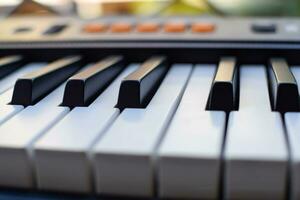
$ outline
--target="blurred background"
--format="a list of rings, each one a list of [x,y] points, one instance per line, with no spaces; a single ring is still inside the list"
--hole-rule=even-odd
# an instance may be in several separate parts
[[[0,0],[0,13],[2,16],[21,15],[76,15],[82,18],[96,18],[105,15],[161,15],[165,16],[172,15],[204,15],[255,16],[295,16],[300,15],[300,0]]]

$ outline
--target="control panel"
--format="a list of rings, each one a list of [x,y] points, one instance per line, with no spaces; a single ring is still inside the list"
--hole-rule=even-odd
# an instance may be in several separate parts
[[[85,20],[68,17],[18,17],[5,19],[0,22],[0,42],[16,42],[69,41],[118,41],[122,40],[129,41],[210,41],[256,41],[265,42],[269,41],[280,42],[289,42],[300,41],[300,21],[296,18],[238,18],[198,17],[126,17],[105,17],[93,20]]]

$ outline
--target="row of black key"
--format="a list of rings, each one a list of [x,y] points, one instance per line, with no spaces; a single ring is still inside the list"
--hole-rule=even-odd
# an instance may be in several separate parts
[[[11,105],[21,105],[26,106],[33,105],[52,91],[59,85],[67,79],[68,79],[65,89],[62,104],[64,106],[72,107],[81,106],[88,106],[114,79],[125,67],[124,64],[124,60],[122,56],[108,56],[92,66],[90,66],[76,74],[83,66],[80,56],[70,56],[56,61],[49,64],[43,68],[18,79],[15,84]],[[145,61],[138,70],[134,72],[124,79],[120,87],[118,102],[116,106],[121,109],[128,107],[143,108],[147,106],[164,77],[168,69],[168,65],[166,63],[166,58],[162,56],[154,56]]]
[[[270,99],[272,110],[283,112],[292,111],[299,111],[299,98],[298,87],[295,79],[287,63],[284,59],[280,58],[272,58],[269,62],[268,70],[269,74]],[[238,109],[238,80],[238,69],[236,59],[229,57],[225,57],[227,58],[222,58],[219,64],[218,70],[215,76],[210,95],[208,109],[213,110],[220,110],[229,111]],[[261,88],[257,88],[258,90]]]
[[[53,62],[41,69],[18,79],[15,84],[14,91],[11,104],[28,106],[33,105],[53,90],[59,85],[67,79],[67,82],[62,103],[63,106],[75,107],[78,106],[88,106],[115,78],[125,67],[123,56],[110,56],[103,59],[99,62],[86,68],[82,69],[83,64],[81,56],[70,56]],[[168,70],[168,65],[164,56],[153,56],[144,62],[138,69],[123,80],[120,86],[118,102],[116,106],[121,109],[128,108],[145,108],[155,93]],[[272,109],[278,111],[282,112],[299,110],[299,97],[297,84],[293,75],[290,70],[286,61],[281,58],[274,58],[270,60],[268,69],[271,101]],[[237,60],[233,57],[225,57],[220,60],[217,72],[213,81],[207,108],[210,110],[220,110],[229,111],[238,109],[238,69]],[[0,60],[0,77],[3,77],[17,69],[21,66],[22,60],[20,56],[9,56]]]

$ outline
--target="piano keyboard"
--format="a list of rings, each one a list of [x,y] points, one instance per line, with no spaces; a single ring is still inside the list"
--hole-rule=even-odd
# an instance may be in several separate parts
[[[1,21],[0,42],[0,198],[9,199],[6,191],[40,194],[63,194],[71,195],[95,198],[191,199],[300,199],[300,107],[299,103],[300,67],[299,56],[300,34],[286,32],[286,25],[300,27],[299,21],[291,19],[223,19],[213,18],[196,24],[197,18],[155,19],[142,25],[131,18],[124,18],[127,24],[117,18],[105,18],[98,21],[88,22],[66,18],[45,18],[46,23],[36,27],[37,18],[23,20],[16,18]],[[241,27],[236,30],[228,29],[236,26]]]

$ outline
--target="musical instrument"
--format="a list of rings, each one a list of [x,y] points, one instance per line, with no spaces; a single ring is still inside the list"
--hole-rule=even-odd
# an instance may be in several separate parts
[[[300,46],[300,24],[297,18],[231,18],[203,17],[105,17],[95,20],[84,20],[68,17],[14,18],[2,19],[0,26],[0,181],[1,190],[0,198],[7,199],[30,193],[25,199],[35,197],[45,199],[55,196],[65,199],[81,193],[83,199],[127,198],[214,199],[300,199],[300,194],[300,134],[299,92],[300,74],[299,60]]]

